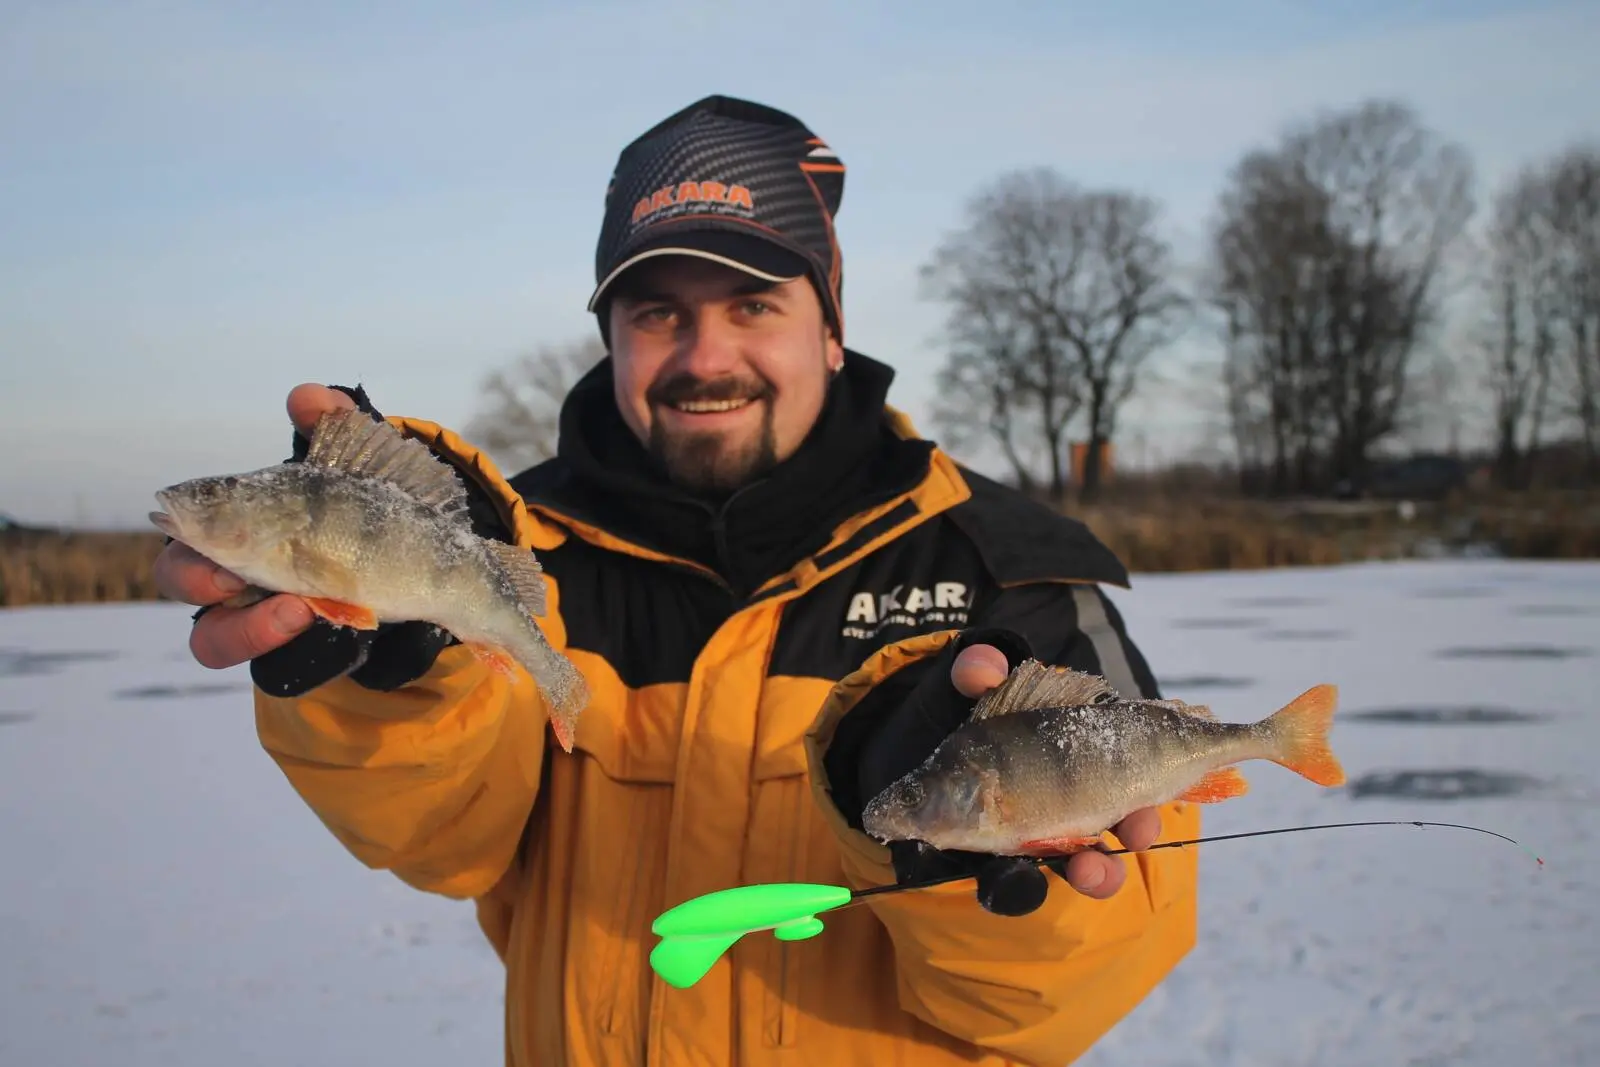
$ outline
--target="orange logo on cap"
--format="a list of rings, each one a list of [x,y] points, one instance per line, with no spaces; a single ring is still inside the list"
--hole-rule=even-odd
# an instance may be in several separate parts
[[[632,223],[637,224],[666,212],[677,213],[693,208],[709,208],[713,210],[731,210],[745,214],[753,213],[753,200],[748,188],[739,184],[730,185],[713,181],[686,181],[673,185],[661,187],[648,196],[639,198],[633,210]]]

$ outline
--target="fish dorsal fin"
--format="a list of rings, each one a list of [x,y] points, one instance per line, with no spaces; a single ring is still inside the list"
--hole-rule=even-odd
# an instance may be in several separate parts
[[[541,565],[532,551],[499,541],[490,541],[488,545],[510,583],[519,601],[531,616],[542,617],[546,612],[546,592]]]
[[[1206,720],[1217,721],[1214,712],[1206,705],[1193,705],[1177,699],[1165,699],[1148,701],[1150,705],[1193,717]]]
[[[1063,667],[1046,665],[1033,658],[1019,664],[1004,682],[981,698],[972,711],[970,719],[974,722],[1035,708],[1057,706],[1084,706],[1116,698],[1116,693],[1102,678]]]
[[[420,502],[433,507],[448,516],[465,518],[468,501],[466,491],[453,469],[419,441],[408,438],[386,421],[376,421],[364,411],[352,410],[323,414],[314,429],[305,464],[381,479],[395,485]]]

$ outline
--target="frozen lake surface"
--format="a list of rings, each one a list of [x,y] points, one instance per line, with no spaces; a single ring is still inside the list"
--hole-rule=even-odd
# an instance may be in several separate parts
[[[1439,562],[1250,573],[1141,576],[1115,599],[1170,695],[1211,705],[1221,719],[1256,720],[1318,681],[1341,686],[1341,712],[1331,741],[1351,777],[1348,787],[1326,791],[1262,761],[1244,766],[1251,793],[1207,810],[1208,834],[1356,819],[1420,819],[1475,824],[1516,838],[1545,857],[1545,868],[1505,842],[1458,830],[1399,827],[1333,830],[1220,843],[1202,848],[1202,941],[1176,973],[1081,1062],[1088,1065],[1418,1065],[1552,1067],[1600,1062],[1599,787],[1595,767],[1600,728],[1600,563]],[[256,742],[245,671],[207,672],[187,657],[185,606],[146,604],[0,610],[0,1064],[137,1067],[307,1064],[464,1065],[501,1063],[501,969],[466,904],[423,895],[354,861],[305,809]]]

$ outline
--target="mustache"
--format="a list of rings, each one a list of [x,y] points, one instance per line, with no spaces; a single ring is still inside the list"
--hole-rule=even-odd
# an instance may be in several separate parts
[[[715,402],[768,399],[775,393],[771,383],[761,378],[750,379],[730,376],[707,380],[680,373],[656,383],[647,391],[647,400],[654,405],[671,405],[694,401],[711,401]]]

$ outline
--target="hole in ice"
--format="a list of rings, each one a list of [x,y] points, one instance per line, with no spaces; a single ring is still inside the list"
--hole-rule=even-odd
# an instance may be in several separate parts
[[[1207,689],[1245,688],[1255,684],[1254,680],[1249,678],[1213,675],[1192,675],[1157,679],[1163,693],[1170,694],[1180,691]]]
[[[1459,646],[1440,650],[1437,654],[1440,658],[1459,659],[1530,659],[1553,660],[1587,656],[1591,653],[1588,649],[1542,645],[1507,645],[1503,646]]]
[[[1327,603],[1324,599],[1304,596],[1286,595],[1246,597],[1232,599],[1226,602],[1233,606],[1260,608],[1313,606]]]
[[[1285,629],[1264,631],[1257,635],[1260,639],[1288,641],[1323,641],[1348,639],[1350,631],[1339,629],[1313,629]]]
[[[1545,784],[1535,777],[1517,772],[1492,771],[1474,768],[1407,770],[1369,773],[1351,781],[1346,787],[1350,796],[1357,799],[1372,797],[1446,801],[1514,796],[1541,788]]]
[[[1529,723],[1547,720],[1550,715],[1491,706],[1399,707],[1374,709],[1343,714],[1340,718],[1344,720],[1388,724],[1411,725],[1492,725]]]
[[[1194,618],[1173,620],[1172,625],[1177,628],[1186,629],[1246,629],[1264,624],[1267,620],[1259,618],[1245,617],[1200,617]]]
[[[1516,615],[1527,617],[1587,617],[1600,613],[1600,609],[1587,605],[1565,604],[1534,604],[1521,606],[1513,610]]]
[[[1500,593],[1497,589],[1475,586],[1458,586],[1454,587],[1426,587],[1413,590],[1411,595],[1419,599],[1467,599],[1489,597]]]
[[[48,674],[75,663],[107,660],[116,658],[117,653],[112,651],[36,651],[18,648],[0,648],[0,677],[11,677]]]
[[[118,690],[113,695],[118,699],[165,699],[202,696],[241,691],[248,689],[248,685],[240,683],[193,683],[184,685],[152,685]]]

